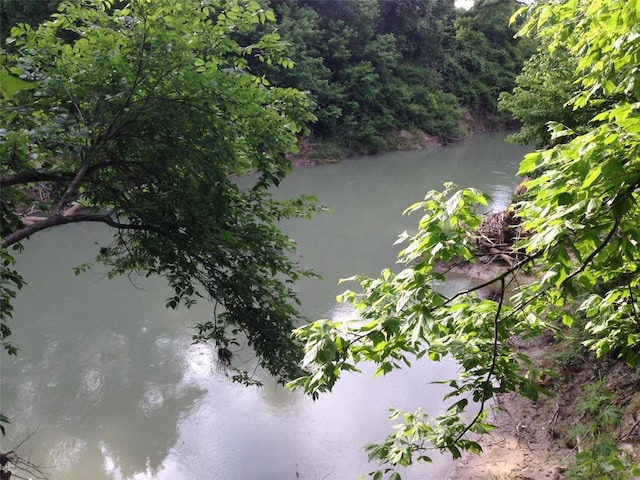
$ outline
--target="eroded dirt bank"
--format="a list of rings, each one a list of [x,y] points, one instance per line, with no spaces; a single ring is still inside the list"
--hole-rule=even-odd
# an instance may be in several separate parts
[[[469,455],[459,461],[449,480],[533,480],[560,479],[567,460],[572,453],[570,449],[562,446],[555,438],[554,427],[558,420],[557,398],[541,398],[537,404],[515,394],[508,394],[500,397],[492,413],[492,423],[499,428],[480,439],[483,450],[481,456]],[[541,338],[532,343],[519,345],[519,348],[535,362],[541,362],[549,347],[548,338]]]

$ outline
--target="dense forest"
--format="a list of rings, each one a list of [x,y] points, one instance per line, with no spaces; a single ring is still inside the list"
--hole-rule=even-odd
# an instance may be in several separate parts
[[[453,0],[422,0],[400,1],[378,0],[351,2],[286,0],[272,3],[278,18],[278,31],[291,47],[290,54],[296,66],[293,70],[267,76],[277,84],[290,86],[309,92],[317,105],[317,121],[312,128],[314,135],[334,142],[351,150],[369,152],[394,147],[393,134],[399,130],[419,130],[446,140],[452,140],[460,136],[461,119],[465,111],[491,125],[501,124],[505,119],[496,109],[499,92],[511,90],[516,75],[531,52],[531,44],[514,38],[515,30],[509,26],[509,18],[518,6],[514,0],[479,2],[469,11],[455,9]]]
[[[275,24],[269,23],[251,34],[238,34],[239,39],[251,43],[260,35],[276,30],[286,46],[286,54],[296,68],[286,69],[249,58],[251,71],[276,86],[292,87],[307,93],[314,104],[315,121],[308,124],[311,144],[322,144],[313,154],[320,156],[342,156],[353,153],[367,153],[404,147],[399,131],[423,132],[446,143],[458,139],[464,132],[463,121],[487,128],[503,127],[512,117],[497,108],[498,94],[513,89],[515,77],[533,51],[531,40],[513,38],[518,27],[509,25],[509,18],[521,4],[514,0],[480,0],[469,10],[456,8],[453,0],[367,0],[338,2],[330,0],[261,0],[261,4],[275,12]],[[3,0],[1,15],[3,40],[10,34],[8,26],[20,22],[36,25],[56,9],[57,1]]]

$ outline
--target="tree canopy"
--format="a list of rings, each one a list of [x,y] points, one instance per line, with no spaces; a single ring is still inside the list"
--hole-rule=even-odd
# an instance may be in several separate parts
[[[401,234],[400,271],[385,269],[378,278],[352,277],[360,289],[346,291],[338,300],[354,306],[358,317],[351,321],[322,320],[298,329],[297,336],[307,342],[303,366],[311,372],[290,384],[310,392],[330,391],[343,371],[356,370],[359,362],[372,361],[378,365],[377,375],[408,365],[423,357],[435,362],[452,357],[460,366],[460,377],[449,380],[448,411],[434,419],[422,412],[394,411],[392,417],[402,422],[382,443],[366,446],[371,459],[383,462],[383,469],[373,473],[373,478],[401,478],[395,468],[430,459],[430,450],[448,451],[457,458],[465,451],[480,452],[480,446],[471,434],[484,434],[492,428],[486,417],[488,403],[497,395],[511,391],[535,400],[543,391],[527,356],[508,343],[511,336],[532,337],[548,332],[561,336],[580,329],[584,346],[599,356],[614,356],[636,369],[640,355],[640,275],[638,269],[640,170],[640,31],[640,10],[637,3],[620,0],[569,0],[538,4],[522,10],[525,20],[520,34],[534,34],[544,46],[522,75],[534,75],[537,65],[549,65],[560,57],[571,58],[573,87],[549,102],[548,119],[567,102],[575,128],[554,121],[548,124],[553,147],[528,154],[520,165],[519,174],[528,177],[525,196],[504,213],[516,219],[511,263],[504,272],[471,289],[448,297],[438,292],[434,285],[445,278],[438,266],[477,261],[483,253],[477,246],[482,218],[479,211],[489,198],[480,192],[448,185],[445,190],[428,192],[424,199],[406,210],[421,215],[416,234]],[[626,478],[637,473],[620,450],[609,449],[593,454],[598,459],[592,466],[604,478]],[[511,94],[522,106],[531,93],[524,87]],[[480,294],[487,287],[498,292],[492,299]],[[518,281],[521,273],[534,277],[530,284]]]
[[[301,373],[295,362],[301,357],[301,346],[289,334],[298,316],[293,284],[300,275],[313,275],[291,260],[294,243],[276,228],[274,220],[307,215],[316,208],[308,197],[276,202],[268,193],[291,169],[286,154],[295,150],[299,134],[306,128],[359,152],[388,148],[387,135],[400,128],[420,129],[444,138],[455,138],[461,115],[455,85],[442,73],[448,53],[457,49],[454,19],[459,15],[451,0],[340,2],[276,1],[261,1],[77,0],[64,1],[3,0],[0,15],[3,42],[0,89],[4,100],[0,112],[0,211],[1,215],[0,338],[5,351],[17,352],[8,340],[13,297],[25,283],[15,267],[15,253],[30,236],[54,227],[79,222],[100,222],[114,229],[114,242],[100,246],[96,260],[111,266],[111,276],[132,271],[166,277],[173,292],[166,306],[190,305],[202,296],[223,307],[212,320],[201,323],[195,339],[211,339],[225,345],[244,334],[270,372],[283,381]],[[232,176],[250,170],[258,173],[252,189],[240,190]],[[237,380],[250,382],[246,372],[238,372]],[[481,56],[501,46],[494,45],[477,54]],[[90,265],[77,266],[78,274]]]
[[[396,147],[398,130],[421,131],[446,141],[456,140],[461,134],[460,127],[465,111],[478,118],[487,126],[501,125],[506,119],[496,109],[498,92],[511,89],[524,61],[533,52],[530,42],[514,38],[516,29],[508,24],[508,17],[519,7],[516,0],[478,2],[471,10],[456,9],[454,0],[361,0],[355,1],[259,0],[264,10],[273,9],[278,33],[286,47],[286,55],[296,63],[296,69],[271,68],[267,63],[247,58],[251,71],[258,76],[265,74],[273,85],[295,88],[307,92],[315,107],[316,122],[307,125],[314,140],[340,147],[344,153],[369,153]],[[23,0],[19,2],[3,0],[2,23],[8,26],[18,20],[36,26],[54,7],[56,1]],[[246,45],[258,42],[261,35],[272,32],[273,22],[235,34]]]
[[[369,151],[383,149],[393,141],[389,139],[396,130],[420,130],[448,141],[459,137],[463,111],[468,111],[489,123],[499,124],[501,119],[496,110],[497,93],[511,89],[516,75],[531,52],[530,42],[512,38],[517,30],[508,24],[509,17],[519,7],[516,2],[505,0],[477,6],[468,11],[456,9],[452,0],[412,0],[401,1],[342,2],[340,8],[335,8],[336,2],[303,2],[317,14],[317,30],[325,37],[324,47],[319,48],[320,60],[330,73],[330,95],[319,95],[321,91],[310,89],[311,97],[318,100],[319,112],[332,112],[334,119],[321,116],[313,129],[314,133]],[[282,31],[283,38],[288,41],[289,31]],[[281,2],[273,4],[278,12]]]
[[[394,147],[394,134],[401,130],[420,130],[448,142],[460,137],[463,112],[467,111],[482,118],[487,125],[499,125],[505,118],[497,112],[497,96],[503,90],[511,89],[524,61],[532,52],[531,42],[513,38],[517,28],[508,25],[509,16],[519,7],[517,1],[505,0],[478,5],[469,11],[456,9],[453,0],[361,0],[351,2],[285,0],[272,3],[283,40],[288,44],[288,52],[297,65],[294,70],[281,70],[270,77],[276,84],[306,90],[316,105],[317,121],[310,128],[314,137],[343,146],[350,152],[374,152]]]
[[[112,276],[133,271],[166,277],[172,291],[166,306],[190,305],[202,297],[222,307],[200,323],[196,339],[211,339],[225,346],[243,334],[261,359],[261,364],[282,382],[296,376],[301,346],[291,338],[291,330],[298,321],[297,298],[292,284],[302,275],[311,275],[293,260],[294,243],[275,226],[278,219],[306,216],[316,208],[310,198],[275,201],[268,190],[279,183],[291,168],[287,153],[296,150],[297,135],[311,118],[307,97],[292,88],[273,88],[266,78],[252,74],[247,63],[259,61],[289,68],[291,62],[282,55],[280,36],[264,26],[274,21],[274,13],[255,2],[171,0],[135,0],[124,5],[107,0],[73,0],[62,3],[53,17],[35,29],[24,23],[13,26],[8,42],[10,48],[2,52],[2,65],[11,76],[29,83],[34,88],[20,89],[4,101],[0,113],[0,161],[2,268],[0,277],[1,335],[5,349],[16,352],[6,339],[10,332],[11,300],[24,283],[14,266],[14,251],[29,237],[52,227],[81,222],[99,222],[112,228],[113,242],[100,246],[96,260],[110,266]],[[252,187],[241,190],[232,177],[248,170],[257,173]],[[248,44],[238,40],[260,26],[263,33]],[[250,381],[245,372],[238,372],[238,380]]]

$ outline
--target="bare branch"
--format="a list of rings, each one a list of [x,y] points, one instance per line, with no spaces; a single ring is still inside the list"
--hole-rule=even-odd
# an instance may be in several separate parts
[[[4,188],[12,186],[38,182],[62,182],[71,180],[74,176],[74,172],[46,172],[35,170],[29,170],[31,171],[22,172],[12,175],[0,177],[0,188]]]
[[[44,472],[42,467],[35,464],[18,454],[17,450],[30,440],[36,432],[32,432],[9,451],[5,452],[0,452],[0,474],[4,473],[9,475],[7,477],[0,475],[0,478],[12,478],[26,480],[30,479],[45,480],[49,479],[50,475]]]
[[[78,186],[82,183],[88,171],[90,166],[90,160],[85,160],[76,173],[75,176],[60,199],[57,205],[53,210],[54,213],[60,213],[65,204],[70,202],[73,194],[77,191]]]
[[[126,230],[135,230],[158,231],[151,226],[120,223],[113,218],[111,213],[105,214],[94,214],[90,213],[86,214],[81,213],[73,215],[54,214],[48,217],[44,217],[42,221],[28,225],[4,237],[1,244],[4,248],[10,246],[40,231],[53,227],[72,223],[91,222],[96,222],[103,223],[117,229]]]
[[[538,252],[535,254],[527,257],[516,264],[508,268],[500,274],[493,277],[479,284],[462,291],[458,292],[451,297],[447,299],[443,305],[447,305],[454,301],[455,299],[473,292],[481,290],[497,282],[504,282],[507,277],[511,275],[514,275],[526,265],[541,256],[542,252]]]

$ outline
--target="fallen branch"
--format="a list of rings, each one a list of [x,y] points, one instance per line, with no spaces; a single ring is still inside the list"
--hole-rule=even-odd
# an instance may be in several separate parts
[[[25,439],[20,442],[11,450],[0,454],[0,480],[18,479],[21,480],[47,480],[51,477],[42,471],[41,467],[20,456],[16,451],[34,435],[35,432],[28,435]]]

